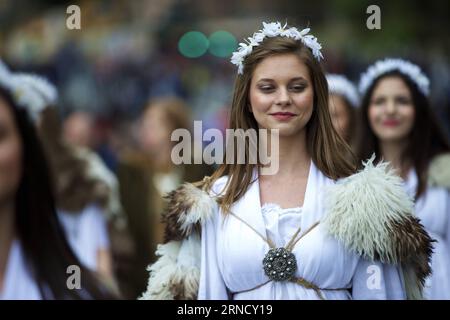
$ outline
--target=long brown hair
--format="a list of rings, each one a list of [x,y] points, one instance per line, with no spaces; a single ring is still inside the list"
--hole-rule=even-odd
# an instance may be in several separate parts
[[[374,81],[363,97],[360,115],[360,133],[358,134],[357,153],[359,159],[365,159],[375,152],[376,160],[380,161],[382,155],[380,151],[379,141],[371,128],[368,116],[368,110],[374,89],[381,80],[385,78],[394,76],[402,79],[410,91],[415,111],[415,118],[413,126],[408,138],[410,142],[402,155],[401,162],[409,161],[412,165],[416,172],[418,177],[418,186],[416,192],[416,199],[425,191],[427,183],[428,173],[428,168],[431,161],[436,155],[450,151],[449,143],[440,126],[431,108],[428,98],[420,91],[415,83],[409,78],[397,71],[392,71],[384,74]]]
[[[356,165],[349,157],[352,153],[348,145],[338,134],[333,127],[328,107],[328,85],[322,68],[309,49],[300,41],[284,37],[267,38],[258,46],[253,49],[252,53],[245,58],[243,74],[237,76],[235,83],[229,122],[229,129],[254,129],[258,133],[258,125],[253,115],[249,110],[249,90],[254,70],[261,61],[268,57],[283,54],[295,54],[307,67],[310,73],[314,90],[314,103],[312,115],[306,127],[307,133],[307,149],[318,169],[331,179],[338,179],[355,173]],[[257,165],[249,163],[249,146],[250,142],[245,139],[245,164],[238,164],[236,160],[238,152],[234,152],[235,161],[231,164],[224,162],[206,182],[208,189],[220,176],[229,175],[224,194],[218,200],[223,212],[228,212],[232,204],[243,196],[252,182],[253,170],[255,166],[261,166],[259,159]],[[227,145],[226,154],[229,149]]]

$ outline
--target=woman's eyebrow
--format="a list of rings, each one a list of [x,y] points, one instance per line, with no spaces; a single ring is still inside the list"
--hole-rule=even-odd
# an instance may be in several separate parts
[[[300,76],[301,77],[295,77],[289,80],[289,82],[298,81],[306,81],[306,79],[305,78]],[[258,84],[260,82],[274,82],[274,79],[268,78],[263,78],[258,80]]]
[[[261,78],[263,79],[259,79],[258,82],[273,82],[274,80],[270,78]]]
[[[299,80],[306,81],[306,79],[305,78],[300,76],[301,77],[296,77],[291,79],[290,81],[295,81]]]

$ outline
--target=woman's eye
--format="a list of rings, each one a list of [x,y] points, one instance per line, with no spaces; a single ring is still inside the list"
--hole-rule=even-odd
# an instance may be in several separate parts
[[[375,99],[373,102],[374,105],[381,105],[383,104],[385,100],[382,98],[378,98],[380,99]]]
[[[273,90],[273,87],[271,86],[264,86],[260,87],[260,90],[264,92],[268,92]]]
[[[396,101],[400,104],[401,104],[405,105],[410,104],[410,100],[408,98],[404,97],[400,97],[396,99],[398,100]]]
[[[294,85],[296,86],[292,86],[291,89],[291,90],[299,92],[299,91],[303,91],[305,87],[306,86],[300,85]]]

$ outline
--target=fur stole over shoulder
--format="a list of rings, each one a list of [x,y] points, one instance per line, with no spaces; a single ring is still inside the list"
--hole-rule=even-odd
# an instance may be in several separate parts
[[[432,240],[427,233],[417,218],[413,215],[414,205],[413,201],[403,189],[403,181],[389,168],[387,163],[373,164],[374,156],[365,163],[363,170],[338,182],[328,190],[326,202],[328,213],[324,223],[329,233],[342,242],[349,249],[368,259],[385,263],[401,265],[408,299],[421,299],[425,278],[431,274],[430,262],[432,251]]]
[[[171,192],[165,197],[168,202],[168,206],[163,214],[163,221],[166,225],[165,234],[165,244],[159,245],[156,254],[159,258],[157,262],[148,267],[150,276],[147,289],[140,299],[145,300],[185,300],[196,299],[197,295],[200,275],[201,243],[201,224],[212,216],[217,211],[217,203],[214,198],[204,191],[189,183],[185,183],[177,189]]]

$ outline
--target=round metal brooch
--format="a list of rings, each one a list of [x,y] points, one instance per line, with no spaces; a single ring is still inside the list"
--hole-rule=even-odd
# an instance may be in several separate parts
[[[263,260],[263,266],[265,273],[271,280],[276,281],[283,281],[291,279],[294,275],[297,268],[297,264],[296,259],[293,253],[284,248],[274,248],[269,250]]]

